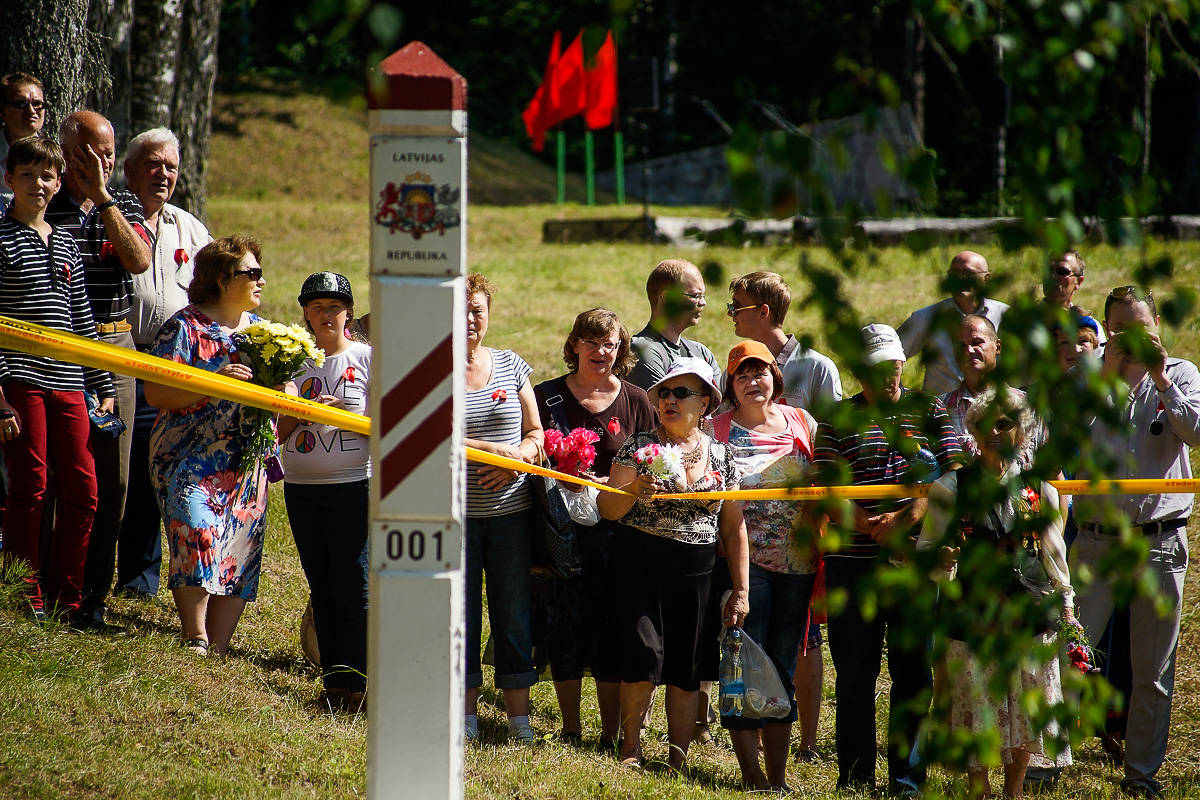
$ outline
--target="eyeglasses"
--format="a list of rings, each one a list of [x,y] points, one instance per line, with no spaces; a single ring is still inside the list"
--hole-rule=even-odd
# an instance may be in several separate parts
[[[704,392],[697,392],[682,386],[672,388],[666,387],[658,387],[657,394],[659,399],[666,399],[673,396],[676,400],[683,400],[691,396],[695,396],[704,397],[709,396]]]
[[[1001,417],[992,425],[993,432],[998,433],[1005,433],[1011,431],[1016,427],[1016,423],[1009,418]]]
[[[726,303],[727,315],[734,318],[738,312],[758,307],[759,304],[749,305],[740,307],[736,307],[734,303]]]
[[[1052,268],[1053,275],[1063,278],[1074,276],[1078,277],[1080,274],[1063,265],[1057,265]]]
[[[700,293],[684,293],[683,296],[696,302],[703,301],[706,297],[706,293],[702,292]]]
[[[600,342],[593,339],[579,339],[580,343],[590,350],[597,350],[603,353],[611,353],[616,351],[620,347],[619,343],[609,342]]]
[[[43,101],[14,100],[7,103],[10,108],[19,111],[23,110],[27,107],[36,112],[41,112],[45,106]]]
[[[235,275],[247,275],[252,282],[257,282],[262,279],[263,272],[263,268],[259,267],[255,267],[244,270],[235,270],[233,274]]]
[[[1111,291],[1110,296],[1116,300],[1121,300],[1132,294],[1137,300],[1144,300],[1152,297],[1152,291],[1144,288],[1132,285],[1117,287]]]

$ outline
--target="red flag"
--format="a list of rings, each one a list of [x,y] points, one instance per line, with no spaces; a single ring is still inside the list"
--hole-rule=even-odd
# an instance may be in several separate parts
[[[547,106],[549,102],[548,89],[554,74],[555,67],[560,57],[561,45],[561,34],[555,31],[550,52],[546,64],[543,81],[522,115],[527,133],[532,141],[532,149],[536,152],[541,152],[544,148],[544,138],[547,127],[542,121],[554,115]]]
[[[546,112],[542,118],[544,129],[550,129],[566,120],[584,113],[587,106],[587,90],[584,66],[582,32],[576,38],[563,52],[553,69],[553,77],[549,84],[549,103],[542,105]]]
[[[586,71],[587,81],[587,108],[585,112],[585,120],[588,128],[593,130],[607,127],[613,124],[618,98],[618,89],[616,51],[610,30],[603,44],[595,54],[592,67]]]

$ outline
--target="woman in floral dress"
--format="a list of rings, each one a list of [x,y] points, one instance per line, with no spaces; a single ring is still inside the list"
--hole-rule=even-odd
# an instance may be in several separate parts
[[[1049,483],[1024,476],[1017,457],[1035,430],[1035,417],[1021,395],[991,388],[976,398],[966,412],[965,425],[981,448],[976,463],[946,475],[930,486],[929,511],[916,546],[919,551],[937,551],[939,561],[931,577],[963,584],[958,597],[940,604],[947,635],[946,655],[951,730],[967,732],[983,749],[966,755],[971,797],[992,797],[986,743],[998,742],[1004,777],[1003,797],[1021,797],[1026,769],[1034,755],[1062,767],[1072,763],[1066,734],[1053,719],[1039,725],[1032,714],[1028,696],[1036,691],[1045,707],[1061,705],[1063,698],[1058,657],[1053,654],[1057,630],[1049,611],[1057,605],[1065,623],[1076,625],[1057,491]],[[1021,657],[1004,682],[997,681],[998,658],[1017,652]],[[995,488],[997,501],[989,512],[979,510],[980,497]],[[1008,687],[1004,694],[995,693],[1000,684]]]
[[[256,423],[243,405],[227,400],[149,382],[145,386],[146,402],[160,409],[151,437],[151,472],[170,547],[169,583],[180,618],[185,645],[195,653],[225,654],[246,603],[257,598],[267,509],[267,480],[265,470],[243,461],[243,451]],[[188,290],[191,303],[164,323],[151,354],[239,380],[251,380],[252,370],[238,361],[232,334],[261,318],[250,312],[259,306],[264,281],[259,243],[247,237],[237,236],[214,240],[195,256],[194,278]]]

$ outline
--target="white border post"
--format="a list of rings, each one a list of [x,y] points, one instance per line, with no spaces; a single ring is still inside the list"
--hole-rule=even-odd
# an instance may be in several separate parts
[[[369,122],[371,165],[371,333],[373,341],[371,527],[370,551],[368,797],[374,800],[389,798],[461,798],[463,794],[462,728],[464,684],[463,408],[465,361],[466,165],[466,81],[422,43],[414,41],[379,64],[370,99]]]

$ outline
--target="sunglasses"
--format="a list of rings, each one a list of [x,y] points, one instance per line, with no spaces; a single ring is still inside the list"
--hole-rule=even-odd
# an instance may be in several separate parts
[[[1078,276],[1080,275],[1068,267],[1061,265],[1057,265],[1052,268],[1052,272],[1055,276],[1063,278],[1074,276]]]
[[[1008,418],[1002,417],[997,419],[992,428],[994,433],[1005,433],[1011,431],[1016,427],[1016,423]]]
[[[45,107],[43,102],[22,100],[8,101],[9,108],[19,111],[23,110],[27,107],[31,108],[34,112],[41,112]]]
[[[247,275],[252,282],[257,282],[262,279],[263,271],[262,267],[257,267],[244,270],[235,270],[233,274],[235,275]]]
[[[1111,291],[1110,296],[1116,300],[1121,300],[1132,294],[1136,299],[1141,300],[1149,299],[1152,295],[1152,291],[1144,288],[1132,285],[1117,287]]]
[[[733,317],[739,312],[743,310],[747,310],[752,308],[756,308],[759,304],[736,307],[735,304],[731,302],[726,304],[727,312],[728,316]]]
[[[658,399],[666,399],[673,396],[676,400],[684,400],[690,396],[706,397],[707,393],[694,391],[682,386],[672,388],[664,387],[658,387],[657,392]]]

